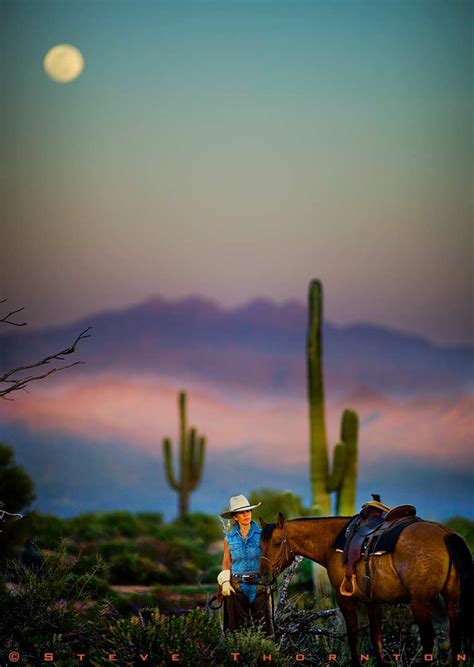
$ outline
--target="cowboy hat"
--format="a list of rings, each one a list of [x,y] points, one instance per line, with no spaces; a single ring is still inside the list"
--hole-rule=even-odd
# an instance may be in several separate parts
[[[261,505],[261,502],[251,506],[248,500],[244,495],[238,495],[230,498],[229,503],[229,509],[221,513],[220,516],[225,519],[231,518],[232,514],[245,511],[251,510]]]

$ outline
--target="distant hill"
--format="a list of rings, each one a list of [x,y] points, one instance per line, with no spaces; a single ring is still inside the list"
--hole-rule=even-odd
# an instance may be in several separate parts
[[[122,310],[101,312],[67,326],[38,331],[10,330],[0,336],[0,371],[65,348],[90,324],[94,335],[82,343],[73,359],[87,362],[61,375],[62,383],[52,379],[32,388],[31,393],[5,405],[0,420],[1,439],[14,445],[16,457],[36,482],[39,509],[66,515],[104,509],[159,510],[171,518],[176,512],[176,496],[165,481],[161,447],[162,437],[177,432],[176,393],[181,384],[192,394],[192,415],[210,440],[203,481],[191,500],[193,509],[216,512],[216,502],[224,504],[229,494],[229,479],[236,480],[241,493],[266,485],[299,493],[308,503],[306,369],[306,306],[293,301],[280,305],[260,299],[239,308],[227,309],[195,296],[178,302],[156,298]],[[325,377],[328,400],[327,420],[329,432],[336,432],[342,408],[350,406],[358,412],[361,421],[359,503],[377,490],[390,505],[413,501],[423,516],[441,518],[457,513],[472,516],[470,448],[472,401],[472,346],[440,346],[411,335],[366,323],[341,327],[327,323],[324,330]]]
[[[5,369],[36,359],[71,343],[78,333],[90,325],[94,336],[81,344],[76,357],[87,363],[75,369],[74,373],[95,374],[99,372],[151,372],[163,376],[193,378],[220,385],[274,392],[279,394],[301,396],[306,390],[305,346],[307,313],[305,305],[292,301],[279,305],[267,300],[259,299],[237,308],[227,309],[198,296],[171,302],[158,297],[124,309],[100,312],[70,325],[29,332],[25,329],[7,332],[0,336],[0,367]],[[357,324],[342,327],[327,323],[324,330],[325,375],[328,389],[335,392],[361,389],[393,394],[411,395],[420,391],[438,394],[469,391],[472,387],[474,346],[442,346],[433,344],[420,337],[369,324]]]
[[[4,439],[15,445],[16,460],[23,465],[35,482],[37,497],[34,507],[43,512],[69,516],[82,512],[124,509],[131,511],[161,511],[169,520],[177,514],[177,497],[165,480],[159,442],[155,453],[137,452],[120,442],[102,443],[99,448],[96,443],[49,433],[32,433],[19,424],[4,429]],[[416,505],[421,516],[428,519],[443,520],[456,514],[474,518],[472,500],[472,475],[466,466],[453,470],[441,463],[415,460],[409,462],[387,451],[383,458],[373,457],[361,464],[357,497],[357,507],[375,491],[381,492],[385,501],[393,505],[409,502]],[[215,515],[229,498],[229,480],[238,480],[237,487],[248,495],[251,490],[268,486],[275,489],[289,489],[303,498],[305,505],[309,505],[308,471],[305,465],[272,467],[270,476],[268,467],[254,462],[250,465],[248,458],[238,448],[234,451],[213,453],[206,465],[202,482],[191,498],[192,511],[204,511]],[[374,490],[374,479],[378,483]]]

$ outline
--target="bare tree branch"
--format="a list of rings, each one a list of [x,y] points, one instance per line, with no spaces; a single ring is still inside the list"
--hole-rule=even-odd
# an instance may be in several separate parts
[[[278,598],[275,613],[275,626],[283,646],[296,648],[302,652],[310,648],[307,644],[307,637],[324,636],[340,640],[346,635],[334,628],[317,625],[318,621],[331,618],[339,615],[339,611],[335,609],[323,610],[310,612],[295,608],[288,598],[289,585],[300,563],[304,559],[300,556],[296,556],[292,564],[288,567],[278,593]]]
[[[4,323],[9,324],[13,326],[25,326],[28,324],[25,322],[19,323],[8,320],[11,316],[16,314],[24,310],[24,306],[20,308],[12,311],[6,315],[0,318],[0,323]],[[6,299],[2,299],[1,301],[0,299],[0,304],[4,303],[8,300]]]
[[[55,366],[43,373],[26,375],[21,377],[13,377],[26,371],[39,368],[49,364],[53,361],[63,361],[66,356],[75,353],[78,343],[82,340],[91,336],[88,332],[92,329],[89,327],[81,332],[70,346],[56,353],[51,354],[38,361],[26,364],[7,371],[0,378],[0,385],[5,384],[9,386],[0,386],[0,398],[7,400],[14,400],[6,397],[13,392],[21,390],[26,390],[27,385],[34,381],[43,379],[52,374],[83,363],[78,361],[62,366]],[[8,320],[11,316],[23,310],[23,307],[11,312],[4,317],[0,318],[0,323],[10,324],[16,326],[23,326],[27,323],[18,323]],[[2,299],[0,303],[4,303],[7,299]]]

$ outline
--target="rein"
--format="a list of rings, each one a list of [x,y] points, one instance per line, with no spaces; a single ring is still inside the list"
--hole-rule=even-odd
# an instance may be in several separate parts
[[[288,559],[291,554],[290,564],[294,561],[297,555],[290,546],[285,528],[283,531],[283,542],[284,546],[275,564],[271,568],[272,577],[266,586],[271,590],[274,585],[274,591],[278,593],[277,576],[274,571],[276,570],[280,571],[284,558]],[[275,617],[275,604],[273,594],[270,595],[271,601],[271,612],[273,627],[276,628]],[[269,561],[271,566],[270,558],[261,555],[260,560],[265,560]],[[259,576],[263,584],[263,579],[260,574]]]

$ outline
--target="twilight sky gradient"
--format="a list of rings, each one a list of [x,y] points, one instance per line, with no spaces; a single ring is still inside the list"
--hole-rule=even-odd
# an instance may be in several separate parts
[[[472,2],[454,0],[273,2],[47,1],[3,0],[0,40],[3,46],[1,151],[7,168],[3,181],[2,293],[13,306],[26,305],[31,326],[65,322],[97,310],[130,304],[156,293],[172,298],[198,292],[231,306],[259,296],[304,300],[309,279],[320,276],[326,287],[326,316],[337,324],[365,320],[419,333],[434,341],[458,343],[472,340],[471,216],[472,212]],[[77,45],[85,57],[85,70],[77,81],[64,85],[49,80],[42,70],[43,55],[56,43]]]

